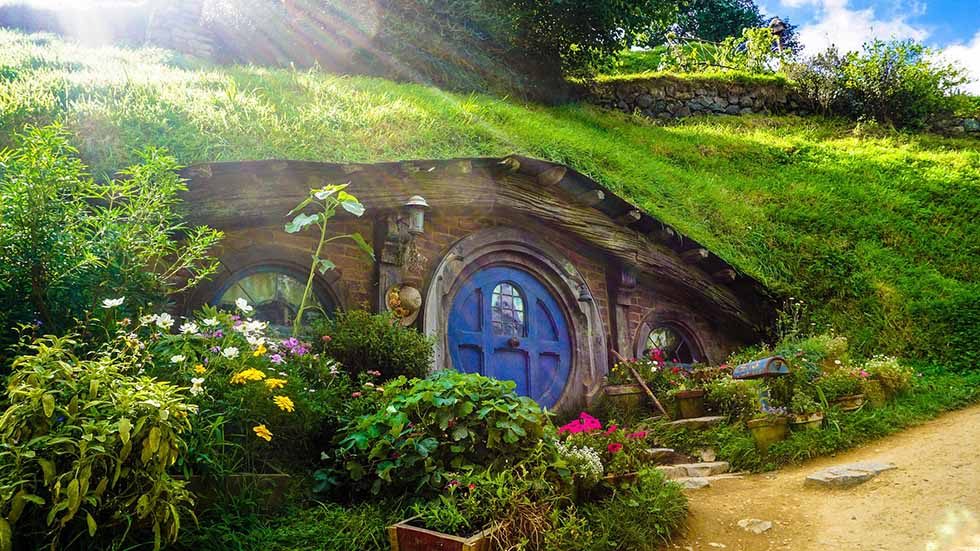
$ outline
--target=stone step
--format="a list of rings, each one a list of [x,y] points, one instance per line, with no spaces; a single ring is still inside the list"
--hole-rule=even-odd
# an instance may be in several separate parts
[[[658,466],[657,469],[661,470],[667,478],[671,479],[690,478],[700,478],[719,475],[728,473],[730,467],[729,462],[719,461],[707,462]]]
[[[742,478],[742,474],[732,473],[727,473],[718,475],[705,477],[683,477],[672,480],[678,483],[685,489],[698,489],[712,486],[712,482],[720,480]]]
[[[829,488],[845,488],[861,484],[883,472],[897,468],[893,463],[868,462],[859,462],[835,466],[815,472],[808,476],[805,481],[805,486],[811,486]]]
[[[658,465],[667,465],[681,463],[690,463],[694,461],[694,458],[684,454],[679,453],[672,449],[668,448],[651,448],[646,450],[646,458],[650,463]]]
[[[668,426],[683,428],[691,430],[702,430],[714,427],[724,421],[727,418],[723,416],[706,416],[696,418],[682,419],[669,422]]]

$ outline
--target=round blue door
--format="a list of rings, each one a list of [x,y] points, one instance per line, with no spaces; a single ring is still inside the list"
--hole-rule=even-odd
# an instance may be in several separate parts
[[[560,397],[568,378],[571,362],[571,346],[567,321],[556,300],[534,276],[517,268],[499,266],[482,269],[466,281],[455,296],[449,318],[448,343],[453,366],[459,371],[515,381],[518,394],[529,396],[544,407],[551,407]]]

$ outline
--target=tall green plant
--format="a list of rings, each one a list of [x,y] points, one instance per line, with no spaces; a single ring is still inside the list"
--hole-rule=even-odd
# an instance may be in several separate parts
[[[359,233],[344,234],[327,237],[328,223],[337,213],[339,208],[359,218],[365,211],[364,206],[352,195],[345,191],[349,184],[343,185],[328,185],[318,189],[312,189],[309,196],[287,214],[292,215],[297,213],[293,220],[285,225],[285,232],[296,233],[314,224],[319,230],[319,240],[315,250],[306,285],[293,328],[293,336],[297,336],[308,300],[311,295],[314,278],[317,271],[323,274],[337,266],[322,255],[324,244],[343,239],[351,239],[373,260],[374,256],[373,249]],[[316,210],[312,215],[301,211],[309,208]]]
[[[59,334],[73,327],[76,319],[85,319],[89,312],[97,311],[101,300],[128,297],[123,307],[132,315],[139,304],[162,300],[168,293],[179,292],[210,276],[217,267],[207,252],[221,237],[221,233],[206,227],[187,228],[181,221],[177,211],[185,182],[176,174],[177,161],[159,148],[147,148],[138,154],[142,162],[122,171],[119,178],[102,181],[92,179],[69,141],[69,134],[58,126],[28,127],[14,136],[14,147],[0,151],[0,282],[0,303],[9,318],[0,331],[0,344],[13,341],[12,327],[19,324],[41,325],[46,333]]]

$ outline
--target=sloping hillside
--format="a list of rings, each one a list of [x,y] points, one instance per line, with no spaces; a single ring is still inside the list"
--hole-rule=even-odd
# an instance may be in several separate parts
[[[374,79],[248,67],[199,67],[161,50],[86,49],[49,37],[0,31],[0,141],[27,123],[62,122],[76,134],[78,149],[98,174],[109,173],[135,160],[135,148],[148,145],[168,147],[182,162],[275,158],[362,162],[518,153],[566,163],[587,174],[706,245],[733,264],[783,294],[809,301],[818,324],[830,323],[852,338],[858,350],[896,353],[968,368],[980,359],[975,341],[980,333],[980,146],[976,140],[864,131],[844,122],[784,117],[695,118],[665,126],[584,105],[550,108],[487,97],[452,95],[433,88]]]

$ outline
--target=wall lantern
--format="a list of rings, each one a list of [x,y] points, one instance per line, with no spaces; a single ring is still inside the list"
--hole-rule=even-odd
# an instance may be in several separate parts
[[[430,207],[426,200],[422,196],[416,195],[410,198],[402,207],[402,216],[400,222],[406,226],[408,231],[412,236],[417,236],[424,233],[424,223],[425,213]]]

